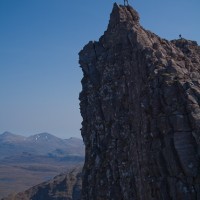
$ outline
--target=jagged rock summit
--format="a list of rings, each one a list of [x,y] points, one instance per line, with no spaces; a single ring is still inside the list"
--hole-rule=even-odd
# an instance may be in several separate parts
[[[80,63],[84,76],[82,80],[82,91],[80,95],[80,106],[83,119],[82,126],[82,134],[86,149],[86,157],[83,172],[83,181],[82,200],[187,200],[195,200],[200,199],[200,73],[200,48],[196,42],[184,39],[169,41],[162,39],[153,33],[144,29],[139,23],[139,14],[131,7],[114,4],[107,30],[98,42],[89,42],[80,53]]]

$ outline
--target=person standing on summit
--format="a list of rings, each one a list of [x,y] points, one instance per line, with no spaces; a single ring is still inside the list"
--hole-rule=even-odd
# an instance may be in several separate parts
[[[124,6],[128,6],[129,5],[128,0],[124,0]]]

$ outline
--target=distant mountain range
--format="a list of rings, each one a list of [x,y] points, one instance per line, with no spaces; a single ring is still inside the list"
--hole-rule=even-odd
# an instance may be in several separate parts
[[[74,137],[67,139],[62,139],[48,133],[42,133],[30,136],[31,137],[26,137],[18,135],[13,134],[9,132],[4,132],[4,133],[0,135],[0,160],[4,159],[11,156],[27,155],[31,154],[32,155],[42,156],[57,157],[61,157],[78,156],[83,157],[84,155],[84,145],[82,140]]]

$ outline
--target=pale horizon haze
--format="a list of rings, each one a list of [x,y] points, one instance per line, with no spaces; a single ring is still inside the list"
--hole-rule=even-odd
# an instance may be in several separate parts
[[[6,131],[26,136],[46,132],[62,138],[77,137],[81,138],[80,130],[82,118],[80,114],[78,97],[81,90],[81,86],[82,72],[78,62],[78,52],[91,40],[98,40],[107,28],[111,11],[115,1],[111,0],[78,0],[74,1],[64,0],[0,0],[0,134]],[[168,40],[177,39],[180,33],[183,38],[197,41],[200,45],[200,28],[199,24],[200,18],[200,0],[189,0],[176,1],[172,0],[164,1],[156,0],[152,1],[140,0],[129,0],[130,5],[137,10],[140,16],[140,22],[143,27]],[[115,2],[119,4],[123,4],[123,0]]]

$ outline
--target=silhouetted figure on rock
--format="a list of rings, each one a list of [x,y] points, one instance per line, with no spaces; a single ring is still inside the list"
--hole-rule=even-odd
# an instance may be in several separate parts
[[[180,33],[179,35],[179,39],[182,39],[182,35]]]
[[[124,6],[128,6],[129,5],[128,0],[124,0]]]

